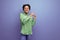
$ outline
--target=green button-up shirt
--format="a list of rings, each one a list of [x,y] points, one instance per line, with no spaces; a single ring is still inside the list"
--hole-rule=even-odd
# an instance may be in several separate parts
[[[20,18],[22,27],[21,32],[21,33],[25,35],[29,35],[32,34],[32,28],[35,23],[35,21],[32,17],[27,14],[23,13],[20,13]]]

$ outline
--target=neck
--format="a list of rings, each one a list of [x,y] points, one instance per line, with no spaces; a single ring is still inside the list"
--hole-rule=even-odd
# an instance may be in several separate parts
[[[23,12],[26,14],[29,14],[25,12]]]

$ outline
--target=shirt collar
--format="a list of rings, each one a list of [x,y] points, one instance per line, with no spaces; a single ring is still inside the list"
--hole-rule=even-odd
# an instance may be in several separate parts
[[[25,15],[29,15],[27,14],[24,12]]]

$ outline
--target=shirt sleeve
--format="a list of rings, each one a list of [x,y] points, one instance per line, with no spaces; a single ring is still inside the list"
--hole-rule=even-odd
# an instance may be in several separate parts
[[[26,16],[22,14],[20,14],[20,19],[23,24],[27,23],[28,20],[29,22],[30,17]]]
[[[36,21],[33,17],[32,20],[32,26],[35,26],[33,25],[37,22]]]

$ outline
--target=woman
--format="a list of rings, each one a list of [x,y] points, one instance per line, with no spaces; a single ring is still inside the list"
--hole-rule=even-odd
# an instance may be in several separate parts
[[[36,19],[36,15],[35,17],[34,13],[31,13],[29,16],[28,14],[31,8],[32,7],[28,4],[24,4],[23,7],[23,11],[25,12],[20,13],[20,18],[22,27],[21,32],[22,36],[27,38],[25,39],[28,40],[28,36],[31,35],[32,35],[32,28],[35,23]],[[21,40],[26,40],[23,38],[21,38]]]

